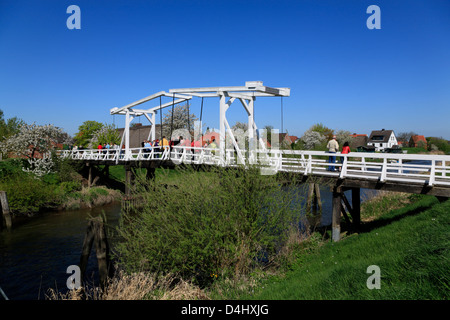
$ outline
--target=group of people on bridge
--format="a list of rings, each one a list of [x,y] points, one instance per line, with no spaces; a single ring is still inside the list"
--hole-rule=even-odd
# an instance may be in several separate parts
[[[173,147],[178,146],[196,148],[209,148],[213,149],[214,154],[218,146],[213,135],[210,142],[210,140],[202,141],[202,139],[196,141],[183,138],[184,137],[180,136],[176,139],[171,139],[169,142],[164,135],[161,140],[157,139],[152,141],[148,140],[144,140],[141,144],[142,149],[143,148],[145,153],[151,153],[152,148],[156,147],[159,149],[163,148],[167,148],[171,151]],[[190,150],[193,151],[193,149]]]
[[[333,135],[332,139],[328,142],[327,146],[328,152],[329,153],[335,154],[336,153],[340,150],[336,135]],[[342,149],[341,154],[346,154],[350,153],[350,149],[349,144],[348,142],[345,142]],[[335,166],[329,166],[326,171],[332,171],[334,172],[342,170],[340,166],[337,170]],[[330,157],[329,155],[329,163],[336,163],[336,157],[335,155],[331,155]],[[345,157],[340,157],[340,161],[342,165],[343,162]]]

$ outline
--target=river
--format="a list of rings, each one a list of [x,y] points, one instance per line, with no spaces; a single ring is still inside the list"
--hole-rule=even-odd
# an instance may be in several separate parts
[[[83,242],[87,227],[88,218],[105,213],[108,225],[117,227],[121,212],[120,203],[116,203],[97,208],[71,211],[43,213],[14,224],[11,231],[4,230],[0,232],[0,286],[10,300],[44,300],[49,287],[62,293],[67,292],[66,281],[69,276],[66,272],[68,266],[79,264]],[[323,187],[321,191],[321,198],[323,206],[322,225],[331,225],[331,193],[329,188]],[[96,279],[97,267],[95,249],[93,247],[86,272],[86,276],[94,275],[93,279]],[[363,200],[375,193],[370,190],[361,190],[361,196]],[[351,193],[349,192],[347,196],[351,202]],[[4,298],[0,294],[0,302]]]
[[[37,215],[14,224],[12,230],[4,230],[0,232],[0,286],[10,300],[31,300],[44,299],[48,289],[51,288],[63,293],[67,290],[66,281],[70,274],[65,273],[69,265],[78,265],[80,261],[82,246],[87,227],[87,218],[100,215],[104,212],[108,225],[117,226],[120,215],[120,203],[92,209],[58,212],[50,212]],[[87,276],[92,275],[97,269],[95,251],[93,247],[86,272]],[[4,299],[0,294],[0,301]]]

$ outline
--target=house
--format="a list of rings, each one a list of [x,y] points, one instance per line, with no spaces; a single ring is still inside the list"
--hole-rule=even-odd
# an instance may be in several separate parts
[[[289,138],[292,144],[293,143],[297,143],[299,140],[300,139],[296,136],[289,136]]]
[[[427,147],[427,141],[423,135],[412,135],[409,141],[409,147],[421,147],[426,149]]]
[[[273,148],[272,145],[278,145],[279,148],[284,149],[290,149],[292,143],[298,140],[299,139],[295,136],[289,136],[288,133],[277,133],[279,134],[272,133],[270,136],[270,141],[265,141],[266,143],[266,147],[269,148]]]
[[[358,134],[354,133],[349,136],[352,138],[349,143],[350,148],[353,149],[360,150],[364,149],[367,145],[368,137],[366,134]]]
[[[367,146],[374,146],[376,151],[384,151],[385,149],[389,149],[393,147],[394,146],[398,146],[398,143],[395,134],[393,130],[389,130],[381,129],[383,130],[378,130],[372,131],[367,142]]]

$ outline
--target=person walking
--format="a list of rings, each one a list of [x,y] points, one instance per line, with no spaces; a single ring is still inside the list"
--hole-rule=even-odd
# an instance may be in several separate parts
[[[337,151],[339,151],[339,145],[336,139],[336,135],[333,135],[333,138],[329,141],[327,145],[328,153],[336,154]],[[336,156],[334,155],[335,156],[331,155],[333,156],[329,156],[329,163],[335,163],[336,161]],[[327,171],[336,171],[335,166],[329,166],[327,169]]]

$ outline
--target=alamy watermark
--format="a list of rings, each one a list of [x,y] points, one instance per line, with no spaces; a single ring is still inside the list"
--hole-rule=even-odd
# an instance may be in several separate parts
[[[66,22],[66,25],[69,30],[77,29],[81,29],[81,10],[79,6],[75,5],[70,5],[69,7],[68,5],[66,12],[68,14],[72,14],[67,18]]]
[[[74,289],[79,289],[81,286],[81,271],[79,266],[75,265],[70,265],[66,270],[67,275],[68,274],[72,274],[67,278],[66,284],[67,288],[71,290]]]
[[[381,289],[381,271],[378,265],[371,265],[367,268],[366,273],[371,274],[368,278],[366,282],[366,284],[367,288],[371,290],[374,289]]]
[[[368,18],[366,22],[366,24],[367,28],[371,30],[374,29],[381,29],[381,10],[379,6],[375,5],[371,5],[367,8],[366,12],[367,14],[371,14]]]

